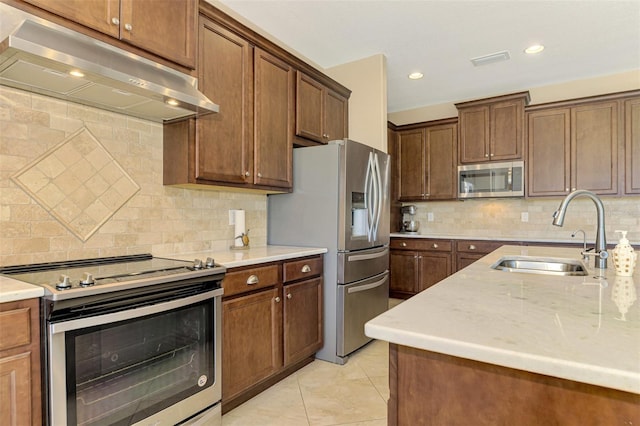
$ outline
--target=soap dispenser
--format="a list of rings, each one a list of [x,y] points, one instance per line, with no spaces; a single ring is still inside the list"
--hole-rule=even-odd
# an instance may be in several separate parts
[[[616,230],[615,232],[622,235],[619,242],[613,251],[613,260],[616,271],[616,275],[621,276],[632,276],[633,274],[637,259],[637,253],[635,253],[633,248],[626,237],[627,231]]]

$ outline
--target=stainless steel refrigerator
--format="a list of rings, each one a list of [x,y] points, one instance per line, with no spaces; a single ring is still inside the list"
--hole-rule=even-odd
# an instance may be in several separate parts
[[[364,323],[388,309],[389,268],[389,193],[390,163],[388,154],[351,140],[340,140],[321,146],[295,149],[293,157],[293,192],[288,194],[275,194],[268,197],[268,244],[325,247],[329,250],[324,257],[324,284],[323,289],[324,313],[324,346],[315,356],[320,359],[344,365],[350,354],[372,340],[364,335]]]

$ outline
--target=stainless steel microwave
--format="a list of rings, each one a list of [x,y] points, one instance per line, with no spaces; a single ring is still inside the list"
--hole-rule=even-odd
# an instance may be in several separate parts
[[[516,161],[512,162],[486,163],[458,166],[458,197],[463,199],[470,198],[513,197],[520,197],[524,196],[524,161]]]

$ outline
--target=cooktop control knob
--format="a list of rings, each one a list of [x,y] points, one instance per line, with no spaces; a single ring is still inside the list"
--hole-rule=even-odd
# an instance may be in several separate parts
[[[71,281],[68,275],[61,275],[59,279],[59,282],[56,284],[56,288],[62,290],[68,289],[72,287]]]
[[[91,273],[86,272],[83,276],[83,279],[80,280],[80,285],[84,287],[93,285],[96,283],[95,282]]]
[[[215,263],[213,258],[211,257],[207,257],[205,266],[208,268],[211,268],[215,266]]]
[[[203,264],[202,260],[198,259],[195,259],[194,261],[193,268],[196,269],[201,269],[203,268]]]

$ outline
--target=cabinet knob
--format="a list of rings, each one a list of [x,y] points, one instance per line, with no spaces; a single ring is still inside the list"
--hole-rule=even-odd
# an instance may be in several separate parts
[[[406,247],[407,246],[406,242],[402,242],[401,245],[402,247]]]
[[[569,192],[569,188],[567,186],[565,189],[566,192]]]
[[[437,248],[440,246],[436,243],[435,242],[432,246],[432,248]]]
[[[493,157],[495,155],[492,153],[491,152],[490,157]]]
[[[573,191],[574,191],[577,189],[574,187],[570,189]]]
[[[119,19],[117,17],[113,17],[111,20],[111,23],[114,25],[119,25],[120,23]]]
[[[124,25],[125,30],[131,32],[132,30],[132,25],[128,23]]]
[[[257,173],[257,174],[258,177],[262,177],[262,174],[261,173]]]
[[[489,157],[489,154],[485,154],[485,157]]]
[[[247,177],[251,176],[250,175],[250,172],[249,171],[245,171],[244,175]]]
[[[292,294],[290,293],[287,294],[287,299],[291,299],[292,298]]]
[[[301,271],[303,273],[307,273],[311,272],[311,269],[309,265],[306,264],[302,266]]]
[[[476,250],[476,246],[474,245],[470,245],[469,248],[471,250]]]
[[[246,283],[248,285],[254,285],[258,283],[259,281],[259,280],[258,276],[254,275],[250,275],[247,280]]]
[[[278,303],[282,300],[281,299],[278,295],[275,299],[275,302]]]

